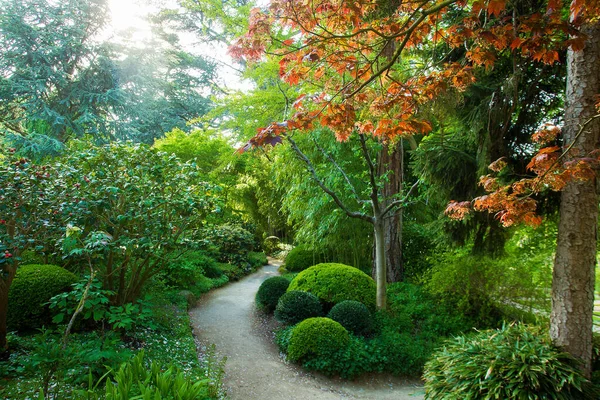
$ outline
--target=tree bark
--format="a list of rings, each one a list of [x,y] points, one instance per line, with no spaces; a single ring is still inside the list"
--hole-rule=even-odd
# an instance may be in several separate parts
[[[7,274],[5,277],[0,277],[0,353],[7,350],[8,346],[6,338],[7,332],[8,299],[9,291],[11,285],[13,280],[16,273],[16,266],[4,267]]]
[[[384,230],[382,221],[376,217],[374,223],[375,249],[376,277],[375,277],[377,289],[376,296],[376,304],[378,310],[385,310],[387,306],[386,301],[387,300],[386,293],[387,284],[386,277],[386,266],[385,253]]]
[[[404,280],[404,272],[402,254],[402,225],[403,211],[401,207],[397,212],[392,212],[382,220],[384,236],[384,251],[387,268],[387,282],[393,283]],[[385,143],[379,157],[377,165],[377,172],[380,177],[387,174],[387,178],[382,188],[382,208],[385,208],[397,195],[402,195],[403,181],[403,149],[401,141],[395,144]],[[372,272],[373,279],[376,279],[377,273],[375,244],[374,247],[374,260]]]
[[[573,181],[567,184],[561,194],[560,217],[557,247],[553,273],[552,296],[552,304],[550,334],[555,345],[582,361],[581,370],[588,379],[591,375],[592,345],[592,317],[593,311],[598,209],[597,180],[585,181]],[[578,52],[568,51],[565,122],[563,131],[565,148],[576,142],[566,160],[586,156],[597,148],[600,137],[600,119],[595,120],[582,129],[583,124],[598,113],[594,104],[600,89],[600,24],[595,22],[581,28],[587,36],[585,48]]]

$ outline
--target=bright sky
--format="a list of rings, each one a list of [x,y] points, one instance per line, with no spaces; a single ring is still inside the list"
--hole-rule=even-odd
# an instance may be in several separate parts
[[[128,30],[133,31],[132,40],[137,40],[142,41],[151,37],[151,30],[145,18],[149,13],[158,11],[159,8],[157,4],[167,4],[170,2],[163,0],[109,0],[109,5],[112,16],[112,28],[113,32]],[[219,64],[219,76],[221,81],[225,87],[233,90],[238,89],[245,91],[249,90],[253,87],[250,82],[242,80],[237,71],[227,66],[233,64],[231,59],[227,54],[227,49],[223,45],[218,46],[207,44],[193,44],[193,39],[189,37],[189,45],[201,53],[216,60]],[[185,45],[186,38],[182,37],[182,41]]]

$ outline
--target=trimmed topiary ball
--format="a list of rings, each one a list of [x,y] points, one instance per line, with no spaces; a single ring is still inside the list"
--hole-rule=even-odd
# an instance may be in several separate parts
[[[329,313],[328,317],[333,320],[340,323],[344,328],[358,336],[364,336],[371,333],[373,325],[373,319],[367,307],[362,303],[352,300],[347,300],[339,303],[334,306]]]
[[[343,348],[349,343],[349,335],[345,328],[340,324],[328,318],[319,317],[306,319],[297,325],[292,331],[289,339],[288,354],[288,358],[293,361],[303,360],[328,355]]]
[[[569,399],[582,398],[582,386],[585,382],[576,366],[576,362],[567,354],[560,351],[553,347],[547,334],[539,327],[528,327],[521,324],[504,326],[501,330],[488,330],[464,337],[459,337],[451,340],[426,363],[424,372],[426,399],[541,399]]]
[[[19,266],[9,292],[7,324],[9,330],[18,330],[35,329],[51,323],[51,317],[46,304],[51,297],[71,289],[71,285],[77,282],[77,277],[72,273],[61,267],[54,265],[32,264]]]
[[[289,291],[280,298],[275,311],[275,318],[280,322],[292,325],[304,320],[308,318],[322,316],[323,314],[322,306],[318,298],[311,293],[299,291]]]
[[[304,270],[316,264],[317,262],[315,256],[314,251],[307,249],[302,246],[297,246],[289,252],[285,259],[285,267],[287,271],[294,272],[299,272]]]
[[[266,279],[263,283],[262,283],[257,292],[255,299],[258,307],[269,313],[273,312],[275,309],[281,296],[286,293],[286,291],[289,285],[289,281],[283,277],[277,276]]]
[[[314,294],[323,302],[333,305],[345,300],[354,300],[364,304],[369,310],[374,311],[376,304],[376,285],[373,279],[358,269],[347,265],[334,263],[324,263],[316,265],[305,270],[298,274],[291,282],[288,291],[296,290],[309,292]]]

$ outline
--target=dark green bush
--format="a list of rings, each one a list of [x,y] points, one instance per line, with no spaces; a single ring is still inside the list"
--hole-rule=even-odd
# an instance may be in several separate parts
[[[245,266],[247,263],[247,256],[249,252],[253,250],[254,244],[254,236],[247,230],[243,228],[240,224],[232,223],[228,223],[217,226],[211,226],[204,229],[204,235],[208,238],[207,250],[213,253],[219,262],[235,264],[239,266]]]
[[[340,323],[345,328],[356,335],[361,336],[367,335],[371,333],[373,326],[373,320],[371,314],[365,305],[359,302],[352,300],[346,300],[335,305],[328,314],[328,318]]]
[[[501,326],[506,314],[507,305],[519,299],[519,308],[550,312],[550,302],[549,293],[551,273],[551,262],[533,261],[524,261],[523,257],[512,256],[495,259],[487,257],[449,253],[440,256],[426,276],[426,288],[444,304],[471,319],[476,326],[485,328]],[[508,310],[511,314],[515,310]]]
[[[356,268],[342,264],[332,263],[325,263],[316,265],[305,270],[298,274],[291,282],[288,291],[296,290],[309,292],[314,294],[323,302],[328,305],[333,305],[345,300],[354,300],[364,304],[372,311],[375,309],[376,301],[376,285],[372,278]]]
[[[288,253],[285,259],[285,267],[287,271],[294,272],[299,272],[304,270],[318,263],[318,262],[313,251],[306,248],[302,246],[297,246]]]
[[[7,325],[9,330],[15,330],[34,329],[51,323],[51,317],[46,304],[53,296],[71,289],[71,285],[77,282],[77,277],[72,273],[58,266],[38,264],[21,265],[17,271],[9,293]]]
[[[323,315],[322,305],[317,297],[311,293],[298,291],[289,291],[281,296],[275,310],[275,318],[280,322],[292,325],[311,317],[317,317]]]
[[[211,257],[204,252],[200,251],[190,251],[168,261],[161,275],[166,283],[170,286],[181,289],[190,289],[198,283],[204,277],[211,278],[217,278],[223,275],[223,272],[217,268],[217,262]]]
[[[468,336],[455,338],[438,351],[426,365],[424,374],[426,394],[427,399],[567,399],[582,398],[582,387],[586,381],[579,373],[574,360],[569,356],[553,347],[549,338],[539,327],[530,327],[520,324],[514,324],[498,330],[488,330]]]
[[[249,252],[247,257],[249,262],[252,269],[255,270],[264,265],[268,265],[268,260],[266,255],[262,252]]]
[[[289,285],[289,281],[283,277],[277,276],[275,277],[271,277],[267,279],[260,285],[255,298],[258,307],[269,313],[273,312],[275,309],[281,296],[286,293],[287,288]]]
[[[349,343],[349,334],[343,326],[336,322],[328,318],[317,317],[307,319],[301,322],[293,329],[289,339],[288,354],[288,358],[293,361],[304,360],[328,354],[342,349]]]

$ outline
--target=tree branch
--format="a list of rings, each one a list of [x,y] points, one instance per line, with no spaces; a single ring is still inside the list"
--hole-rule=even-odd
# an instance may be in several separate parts
[[[341,174],[350,188],[356,199],[359,203],[364,203],[369,201],[361,199],[356,190],[354,186],[346,173],[330,154],[328,153],[319,145],[317,140],[310,133],[310,136],[317,149],[334,165]]]
[[[311,174],[314,180],[323,191],[331,197],[334,201],[349,217],[354,218],[361,219],[368,222],[372,224],[374,223],[374,218],[365,214],[358,212],[354,212],[348,209],[339,197],[328,187],[325,184],[318,176],[311,162],[308,158],[300,149],[297,145],[295,141],[288,135],[286,137],[290,143],[291,147],[296,154],[305,164],[307,168]]]
[[[404,206],[406,204],[406,200],[410,197],[412,193],[416,188],[420,182],[420,180],[417,180],[411,187],[406,195],[401,199],[396,200],[389,204],[382,213],[381,216],[384,217],[397,206],[400,205]]]

